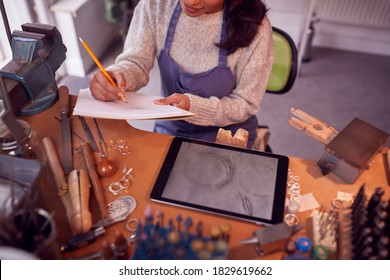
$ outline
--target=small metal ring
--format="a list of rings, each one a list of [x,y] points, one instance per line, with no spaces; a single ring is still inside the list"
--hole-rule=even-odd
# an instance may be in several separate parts
[[[344,209],[345,207],[343,206],[344,202],[344,201],[338,198],[334,198],[331,202],[331,205],[336,209]]]
[[[119,147],[119,152],[123,155],[127,155],[131,153],[131,148],[127,146],[122,146],[124,147]]]
[[[289,213],[284,216],[284,222],[289,226],[294,226],[299,224],[299,222],[298,217],[294,214]]]
[[[302,202],[302,196],[298,194],[294,194],[290,196],[290,200],[295,202],[299,204]]]
[[[119,180],[119,184],[122,185],[123,188],[125,188],[129,187],[131,183],[130,180],[126,179],[127,178],[123,178]]]
[[[136,232],[139,224],[139,220],[135,218],[133,218],[129,219],[126,223],[126,229],[130,232]],[[134,226],[131,226],[132,225]]]
[[[125,187],[119,182],[114,182],[110,184],[109,187],[110,192],[114,195],[118,195],[119,194],[125,189],[127,188]]]
[[[291,189],[295,189],[300,188],[301,184],[300,186],[300,183],[293,183],[291,187]]]
[[[124,148],[126,144],[126,141],[124,140],[119,140],[115,141],[115,146],[119,148]]]

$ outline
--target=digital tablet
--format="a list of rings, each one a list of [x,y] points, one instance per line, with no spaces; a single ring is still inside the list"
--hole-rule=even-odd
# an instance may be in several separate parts
[[[288,167],[288,157],[280,155],[262,152],[185,138],[174,137],[150,196],[151,200],[178,206],[261,224],[275,224],[283,221]]]

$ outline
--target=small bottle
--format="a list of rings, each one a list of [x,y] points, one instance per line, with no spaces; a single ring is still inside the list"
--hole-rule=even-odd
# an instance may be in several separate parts
[[[115,235],[114,246],[115,256],[116,254],[117,259],[124,260],[128,260],[130,257],[130,247],[126,239],[120,231],[116,231]]]
[[[113,249],[107,240],[104,240],[102,244],[102,258],[105,260],[115,260],[117,259],[115,253]]]

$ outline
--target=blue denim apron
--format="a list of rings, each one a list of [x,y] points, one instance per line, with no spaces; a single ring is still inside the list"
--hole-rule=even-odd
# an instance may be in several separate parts
[[[219,48],[219,55],[218,66],[210,70],[203,72],[194,74],[185,72],[169,55],[178,19],[181,13],[181,6],[179,0],[170,22],[164,47],[158,58],[158,63],[160,71],[162,88],[162,95],[166,97],[174,93],[190,93],[205,98],[213,96],[220,98],[227,96],[232,92],[236,85],[236,79],[227,64],[227,54],[226,49]],[[182,120],[177,121],[156,121],[155,128],[155,132],[194,139],[198,139],[206,141],[215,142],[219,127],[211,126],[200,126],[192,124]],[[256,116],[253,116],[244,122],[223,127],[226,130],[230,130],[233,134],[240,128],[246,129],[249,133],[248,147],[251,148],[256,136],[256,129],[258,125]],[[226,21],[224,20],[222,24],[221,41],[224,41],[227,35]]]

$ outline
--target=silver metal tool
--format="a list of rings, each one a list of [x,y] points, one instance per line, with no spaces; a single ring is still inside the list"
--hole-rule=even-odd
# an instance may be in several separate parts
[[[63,252],[67,252],[75,250],[85,246],[94,242],[99,236],[104,235],[106,231],[105,228],[109,226],[122,221],[126,219],[129,213],[125,213],[114,218],[110,217],[101,220],[93,225],[91,230],[86,233],[76,235],[71,238],[67,241],[61,244],[60,249]]]
[[[254,231],[253,236],[247,239],[243,240],[240,241],[240,244],[254,244],[263,245],[283,239],[290,237],[293,233],[298,231],[299,230],[304,228],[306,226],[292,226],[294,227],[289,226],[284,223],[280,223],[275,225],[267,227]]]
[[[86,135],[91,146],[92,151],[95,152],[99,152],[99,149],[91,131],[84,117],[80,116],[78,116],[80,120],[84,131]]]
[[[95,229],[101,227],[106,227],[114,224],[125,220],[127,217],[129,213],[122,213],[124,214],[114,217],[108,217],[103,219],[92,225],[92,229]]]
[[[97,133],[99,138],[101,151],[102,156],[107,157],[107,151],[104,139],[100,129],[97,122],[95,118],[93,118],[93,119]]]
[[[104,235],[106,231],[103,227],[99,227],[99,228],[94,229],[87,232],[88,233],[76,235],[74,236],[66,242],[62,243],[60,247],[61,252],[69,252],[78,249],[94,242],[99,236]]]
[[[60,86],[59,90],[61,117],[62,117],[61,122],[61,139],[62,141],[61,158],[63,169],[65,174],[69,174],[73,170],[72,153],[72,144],[71,129],[71,125],[69,115],[69,89],[65,86]]]

